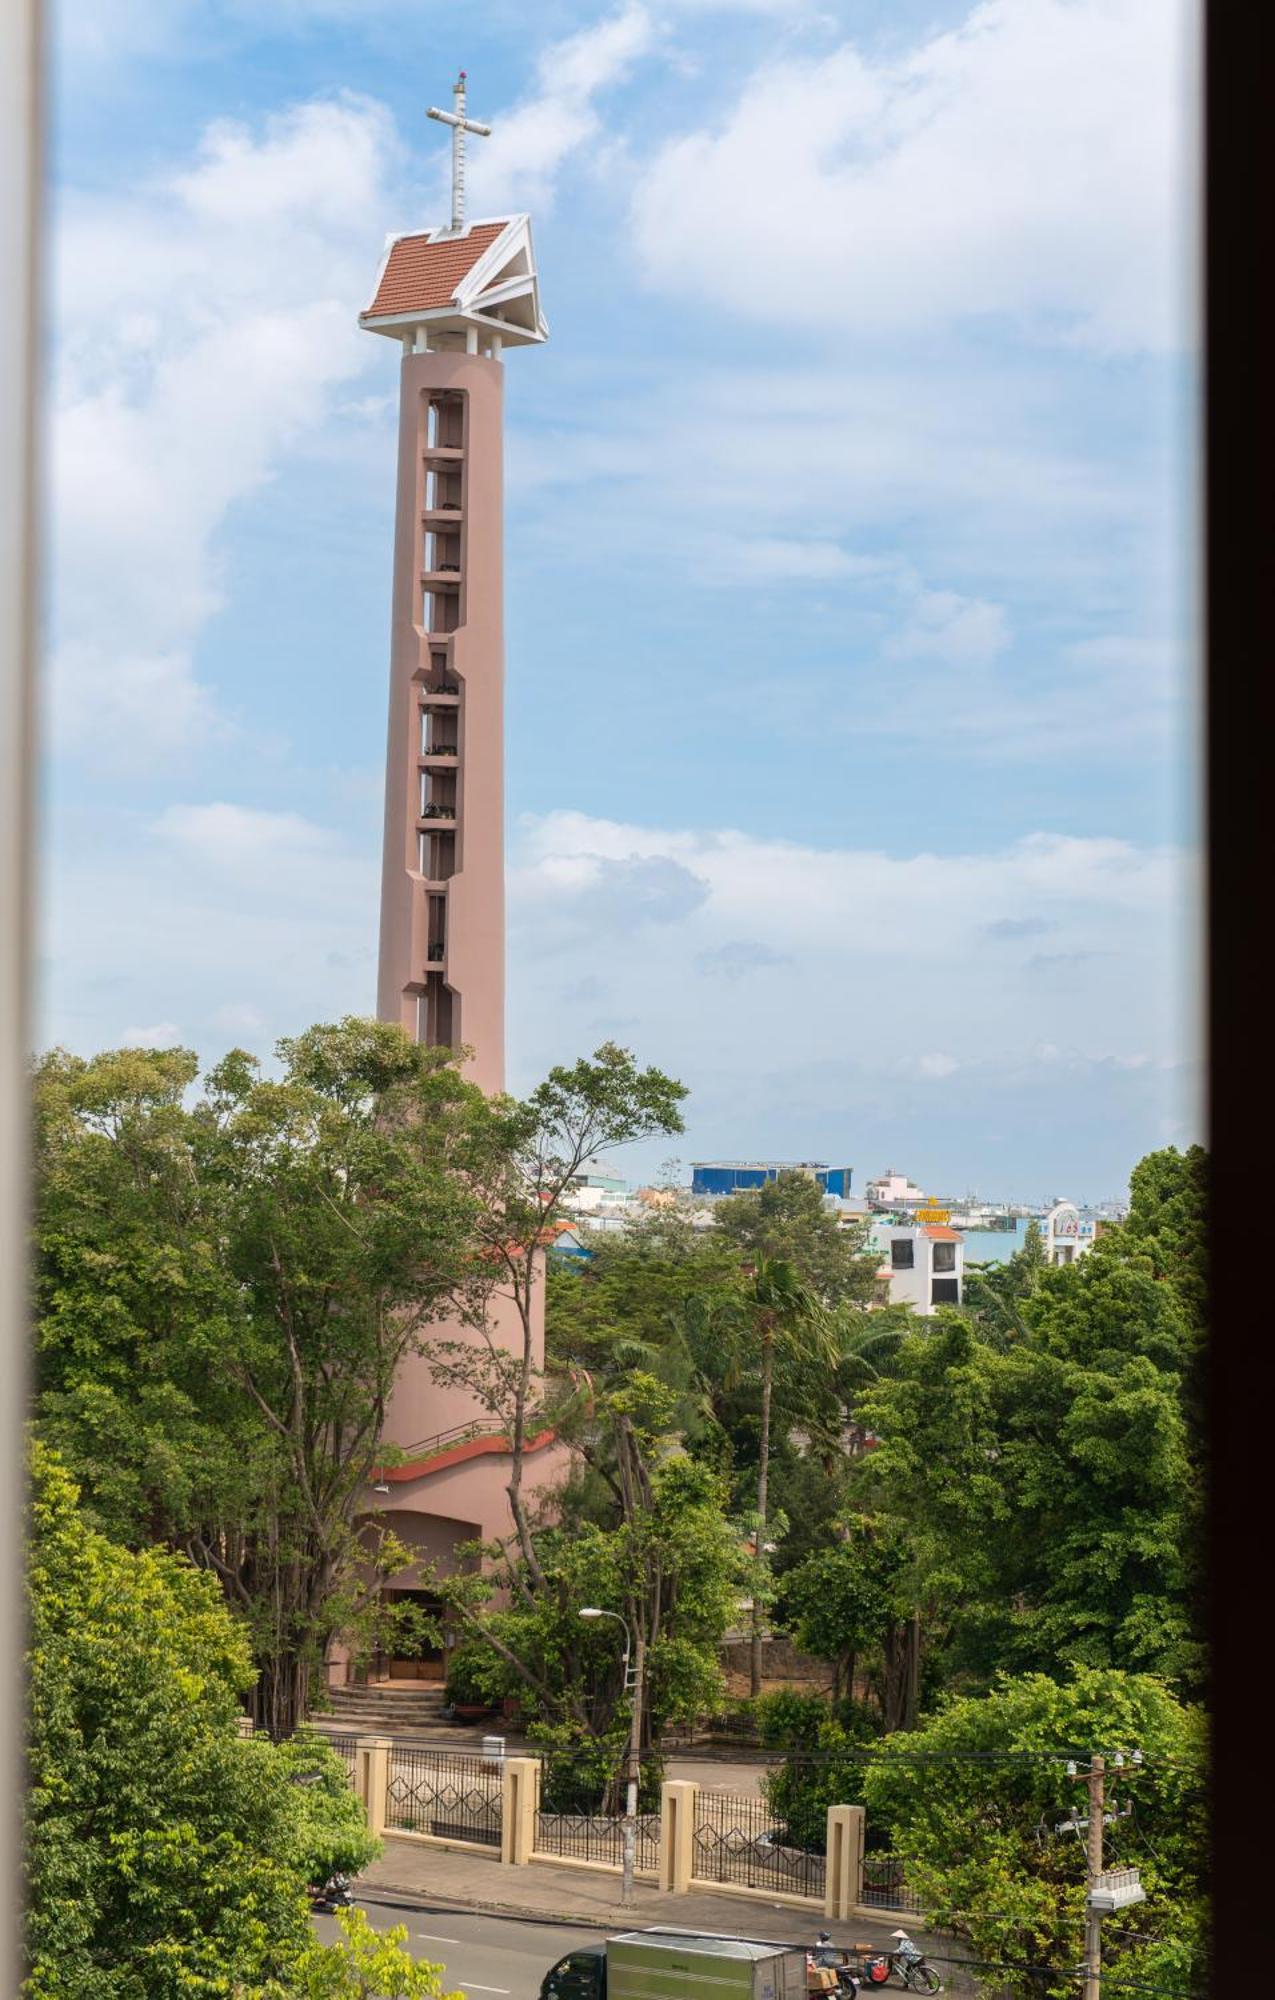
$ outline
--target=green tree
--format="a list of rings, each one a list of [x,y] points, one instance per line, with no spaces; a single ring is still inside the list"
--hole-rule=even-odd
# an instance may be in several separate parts
[[[563,1371],[587,1368],[602,1387],[617,1386],[628,1368],[638,1367],[679,1391],[691,1390],[701,1358],[691,1347],[690,1320],[698,1303],[713,1299],[738,1279],[738,1252],[714,1231],[695,1231],[675,1214],[656,1211],[619,1235],[603,1235],[590,1245],[588,1259],[550,1257],[546,1277],[546,1354],[548,1366]],[[694,1423],[694,1412],[685,1412],[688,1425]]]
[[[482,1573],[436,1578],[435,1586],[453,1608],[469,1637],[457,1669],[485,1699],[517,1695],[534,1737],[551,1751],[550,1792],[557,1805],[596,1803],[600,1785],[617,1780],[632,1711],[623,1686],[620,1638],[613,1620],[582,1620],[581,1609],[592,1605],[624,1617],[632,1637],[640,1691],[639,1738],[653,1752],[667,1724],[692,1720],[718,1706],[723,1686],[717,1651],[735,1609],[742,1565],[739,1537],[725,1516],[723,1482],[706,1466],[689,1457],[666,1427],[672,1399],[661,1383],[638,1373],[626,1388],[598,1401],[594,1427],[611,1432],[611,1509],[601,1521],[576,1506],[571,1488],[564,1497],[561,1523],[534,1527],[538,1574],[512,1590],[509,1572],[519,1560],[518,1550],[488,1550],[492,1565]],[[597,1745],[592,1764],[584,1758],[588,1744]]]
[[[834,1702],[844,1692],[853,1698],[856,1665],[861,1655],[882,1642],[895,1617],[894,1585],[903,1558],[860,1526],[852,1529],[849,1538],[813,1554],[785,1576],[782,1588],[782,1614],[800,1649],[834,1666]]]
[[[404,1559],[391,1536],[370,1537],[356,1510],[377,1456],[387,1399],[403,1360],[426,1345],[435,1317],[474,1286],[479,1199],[460,1159],[488,1130],[487,1102],[442,1052],[420,1048],[395,1026],[350,1019],[279,1043],[282,1077],[266,1080],[251,1057],[235,1051],[209,1073],[195,1102],[196,1058],[185,1050],[112,1052],[86,1062],[55,1051],[37,1072],[39,1410],[44,1433],[66,1453],[101,1523],[128,1542],[168,1542],[214,1573],[249,1626],[262,1674],[253,1698],[256,1717],[286,1731],[306,1710],[311,1677],[332,1634],[377,1614],[376,1581]]]
[[[1139,1985],[1196,1990],[1200,1982],[1201,1878],[1206,1843],[1202,1722],[1155,1678],[1107,1669],[1079,1669],[1063,1681],[1039,1674],[1000,1676],[986,1697],[950,1699],[913,1734],[886,1740],[867,1763],[864,1790],[869,1817],[883,1819],[930,1921],[969,1938],[994,1990],[1031,2000],[1074,2000],[1077,1965],[1083,1957],[1084,1848],[1076,1832],[1056,1830],[1060,1822],[1085,1810],[1085,1792],[1067,1774],[1066,1761],[1141,1749],[1145,1763],[1135,1777],[1132,1762],[1109,1789],[1107,1808],[1121,1814],[1106,1831],[1108,1865],[1138,1865],[1148,1897],[1127,1927],[1108,1924],[1103,1957],[1113,1992]]]
[[[760,1420],[754,1546],[750,1650],[750,1692],[755,1698],[760,1692],[765,1607],[772,1595],[768,1544],[772,1406],[777,1362],[798,1364],[816,1353],[830,1363],[835,1357],[835,1335],[814,1294],[798,1276],[793,1263],[759,1252],[748,1274],[741,1300],[747,1339],[755,1358],[760,1390]]]
[[[826,1206],[822,1188],[814,1178],[797,1170],[786,1170],[758,1189],[745,1191],[717,1202],[714,1213],[717,1228],[747,1262],[761,1258],[789,1263],[809,1290],[827,1306],[845,1303],[868,1304],[872,1301],[878,1258],[866,1252],[867,1223],[844,1224]]]
[[[683,1130],[680,1105],[687,1093],[683,1085],[653,1067],[639,1069],[631,1052],[607,1042],[588,1060],[554,1068],[526,1100],[491,1099],[471,1118],[466,1146],[457,1159],[475,1202],[474,1245],[468,1316],[480,1342],[435,1342],[433,1372],[440,1384],[464,1386],[503,1424],[509,1449],[508,1497],[521,1561],[510,1571],[515,1587],[526,1597],[541,1581],[532,1519],[523,1494],[526,1447],[544,1419],[543,1380],[536,1360],[545,1281],[545,1250],[564,1195],[590,1160],[615,1147]],[[494,1309],[499,1301],[511,1309],[516,1332],[512,1347],[498,1333]]]
[[[1130,1178],[1130,1208],[1123,1222],[1102,1232],[1090,1254],[1106,1259],[1145,1258],[1154,1276],[1173,1286],[1193,1327],[1203,1331],[1207,1317],[1207,1243],[1209,1165],[1206,1150],[1196,1144],[1182,1153],[1170,1146],[1141,1159]]]
[[[964,1304],[974,1312],[989,1335],[1004,1342],[1023,1337],[1026,1327],[1022,1303],[1033,1294],[1046,1267],[1043,1234],[1038,1219],[1029,1218],[1022,1247],[998,1264],[967,1263],[964,1290]]]
[[[914,1600],[950,1638],[950,1663],[985,1679],[998,1663],[1062,1670],[1071,1661],[1160,1672],[1191,1687],[1201,1670],[1186,1597],[1185,1538],[1194,1480],[1181,1398],[1181,1372],[1191,1339],[1175,1293],[1135,1265],[1093,1255],[1068,1268],[1047,1272],[1024,1306],[1024,1334],[1007,1347],[960,1314],[946,1314],[899,1346],[896,1373],[866,1391],[862,1411],[881,1441],[857,1471],[857,1485],[885,1519],[896,1523],[911,1547]]]
[[[325,1834],[322,1803],[337,1760],[320,1744],[306,1752],[321,1776],[316,1789],[295,1786],[289,1764],[268,1742],[243,1742],[234,1728],[241,1695],[254,1678],[245,1632],[229,1615],[214,1580],[179,1556],[153,1549],[131,1554],[83,1523],[74,1486],[54,1456],[37,1443],[33,1455],[32,1533],[29,1560],[29,1784],[26,1804],[27,1948],[26,1993],[41,2000],[176,2000],[179,1995],[286,1995],[312,1941],[305,1888],[309,1869],[326,1851],[362,1866],[377,1844],[350,1831],[347,1799],[338,1801]]]
[[[315,1942],[306,1953],[287,1992],[286,2000],[463,2000],[460,1991],[445,1992],[442,1984],[443,1966],[424,1961],[414,1961],[408,1950],[408,1928],[403,1924],[378,1935],[363,1912],[357,1908],[337,1913],[336,1921],[342,1934],[339,1942],[326,1946]]]

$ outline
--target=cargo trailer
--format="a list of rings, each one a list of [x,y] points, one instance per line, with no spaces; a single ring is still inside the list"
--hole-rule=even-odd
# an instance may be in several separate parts
[[[580,1948],[566,1955],[547,1973],[540,1990],[541,2000],[807,2000],[807,1954],[804,1947],[756,1942],[730,1937],[665,1930],[644,1930],[618,1934],[595,1946]]]

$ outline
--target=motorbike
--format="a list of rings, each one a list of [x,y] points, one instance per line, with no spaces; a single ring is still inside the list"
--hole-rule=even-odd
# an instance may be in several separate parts
[[[940,1977],[929,1964],[925,1955],[902,1929],[891,1933],[896,1942],[894,1950],[888,1953],[873,1953],[864,1960],[860,1969],[864,1982],[871,1987],[885,1985],[894,1974],[905,1989],[922,1994],[936,1995],[943,1989]]]
[[[353,1907],[354,1899],[349,1878],[344,1874],[336,1873],[321,1887],[311,1888],[311,1907],[314,1912],[332,1914],[340,1909]]]
[[[847,1951],[834,1945],[828,1933],[820,1932],[814,1947],[807,1953],[808,1979],[808,1992],[834,1992],[853,2000],[860,1990],[859,1978]]]

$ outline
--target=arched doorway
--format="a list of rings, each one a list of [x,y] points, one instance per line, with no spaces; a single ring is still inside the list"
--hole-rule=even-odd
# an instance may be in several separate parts
[[[437,1593],[434,1578],[478,1569],[478,1556],[459,1554],[460,1548],[481,1538],[480,1524],[408,1508],[395,1508],[387,1520],[396,1536],[415,1553],[416,1560],[381,1587],[383,1600],[411,1607],[419,1614],[393,1645],[376,1652],[365,1673],[369,1683],[441,1684],[446,1679],[449,1656],[457,1640],[453,1623]]]

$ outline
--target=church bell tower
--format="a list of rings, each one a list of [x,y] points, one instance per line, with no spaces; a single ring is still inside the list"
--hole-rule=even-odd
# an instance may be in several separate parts
[[[473,1048],[468,1074],[486,1090],[500,1090],[504,1081],[503,600],[503,357],[509,349],[545,341],[529,218],[523,214],[470,222],[464,214],[465,137],[491,129],[466,117],[464,72],[454,87],[455,109],[428,113],[452,130],[452,219],[447,227],[390,237],[361,326],[402,344],[378,994],[378,1013],[429,1045]]]

